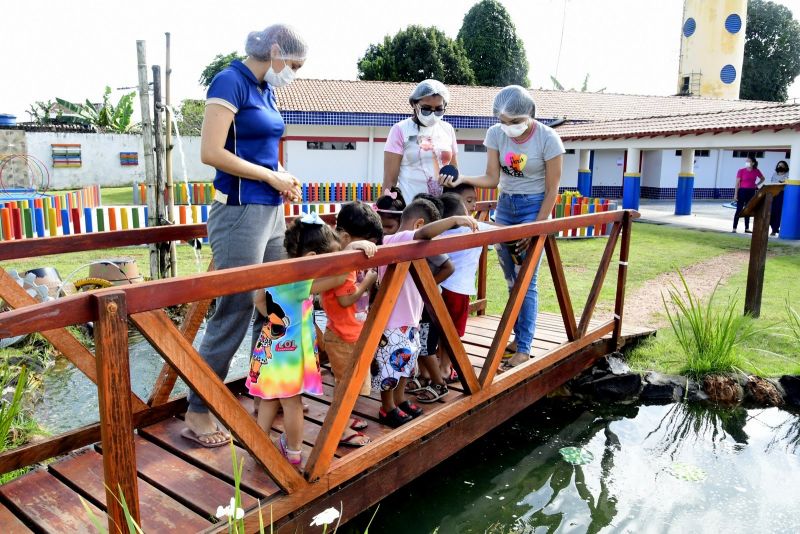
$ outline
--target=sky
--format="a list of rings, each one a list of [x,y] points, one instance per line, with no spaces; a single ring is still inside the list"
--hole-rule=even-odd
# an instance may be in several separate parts
[[[0,113],[13,113],[21,120],[30,120],[26,111],[32,102],[60,97],[74,101],[100,101],[106,84],[115,89],[113,101],[125,92],[118,89],[137,85],[136,40],[146,40],[148,64],[165,64],[165,31],[172,34],[172,92],[175,105],[185,98],[203,98],[204,90],[198,83],[200,73],[217,53],[242,52],[247,33],[280,21],[296,26],[309,43],[309,56],[300,77],[330,79],[356,79],[357,62],[369,45],[412,24],[435,25],[451,37],[456,37],[464,16],[476,0],[406,1],[301,0],[277,1],[140,0],[135,2],[76,0],[67,9],[62,1],[25,0],[4,3],[0,46],[3,70],[0,85]],[[589,73],[589,91],[605,88],[606,92],[661,95],[673,94],[676,86],[683,0],[500,0],[510,14],[526,49],[530,67],[529,77],[533,87],[553,88],[549,77],[554,74],[566,88],[579,88]],[[800,14],[800,0],[780,0],[796,14]],[[800,82],[789,88],[790,97],[800,98]]]

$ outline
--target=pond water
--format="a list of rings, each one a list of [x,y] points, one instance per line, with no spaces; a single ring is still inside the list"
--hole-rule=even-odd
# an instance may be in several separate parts
[[[716,410],[683,404],[660,406],[605,406],[560,400],[543,400],[381,502],[370,531],[383,533],[418,533],[673,532],[800,532],[800,416],[777,408]],[[363,532],[374,509],[364,513],[340,529],[341,533]],[[580,448],[582,465],[569,464],[559,451],[567,446]]]

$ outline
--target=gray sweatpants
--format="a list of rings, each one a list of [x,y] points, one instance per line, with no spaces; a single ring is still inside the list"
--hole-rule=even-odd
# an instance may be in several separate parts
[[[287,257],[284,246],[285,222],[282,206],[270,206],[254,204],[232,206],[214,202],[209,214],[208,232],[216,270],[249,265],[281,259]],[[215,312],[208,322],[199,353],[223,381],[227,375],[233,356],[243,341],[249,327],[254,308],[252,291],[217,298]],[[208,412],[207,408],[200,397],[192,391],[188,395],[189,410],[195,412]],[[255,324],[254,331],[261,325]]]

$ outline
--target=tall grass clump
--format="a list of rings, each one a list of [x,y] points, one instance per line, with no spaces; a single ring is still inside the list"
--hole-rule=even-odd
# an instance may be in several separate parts
[[[800,355],[800,313],[792,307],[787,296],[785,303],[786,314],[788,318],[787,325],[790,336],[796,341],[795,345]]]
[[[738,350],[739,345],[761,332],[754,327],[751,317],[737,314],[738,302],[735,296],[728,299],[727,303],[718,306],[715,298],[719,283],[714,288],[705,305],[692,293],[682,273],[678,271],[685,293],[685,297],[674,284],[668,291],[669,301],[662,293],[662,299],[669,321],[686,358],[686,363],[682,372],[695,378],[700,378],[709,374],[737,371],[742,367],[743,360]]]

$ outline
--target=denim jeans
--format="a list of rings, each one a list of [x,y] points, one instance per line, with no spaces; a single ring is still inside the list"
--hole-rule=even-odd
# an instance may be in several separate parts
[[[545,194],[504,194],[500,195],[496,209],[496,222],[505,226],[524,223],[534,222],[539,214]],[[540,260],[536,267],[519,314],[513,329],[518,352],[531,354],[531,346],[534,338],[536,318],[538,311],[538,292],[537,283]],[[511,254],[507,247],[501,243],[495,245],[499,259],[510,293],[516,281],[521,266],[514,264]]]

